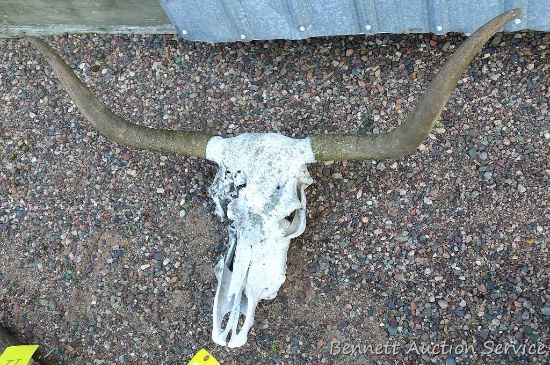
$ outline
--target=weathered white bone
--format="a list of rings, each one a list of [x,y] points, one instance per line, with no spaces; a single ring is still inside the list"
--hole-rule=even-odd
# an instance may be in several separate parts
[[[285,279],[287,250],[291,239],[303,233],[306,223],[306,201],[304,190],[312,181],[305,164],[316,162],[309,139],[298,140],[275,134],[244,134],[237,137],[226,139],[214,136],[208,143],[206,151],[207,158],[219,164],[219,169],[210,190],[216,205],[216,213],[221,217],[230,219],[227,256],[218,262],[215,271],[218,282],[213,311],[213,341],[221,345],[236,347],[246,344],[248,332],[253,324],[255,309],[261,299],[274,299]],[[243,313],[245,322],[238,322]]]

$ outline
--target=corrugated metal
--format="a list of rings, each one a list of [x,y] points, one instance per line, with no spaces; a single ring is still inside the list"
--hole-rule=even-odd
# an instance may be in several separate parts
[[[549,0],[343,0],[161,0],[161,4],[182,38],[197,41],[221,42],[246,41],[257,39],[301,39],[319,36],[358,34],[430,32],[440,34],[450,32],[471,33],[486,21],[499,14],[515,8],[522,8],[523,12],[520,19],[506,26],[505,31],[515,31],[525,29],[550,31],[550,7]]]

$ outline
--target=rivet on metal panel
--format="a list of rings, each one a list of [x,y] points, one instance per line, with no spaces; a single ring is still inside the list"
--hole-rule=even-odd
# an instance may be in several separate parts
[[[438,26],[436,27],[437,31],[442,31],[443,29],[443,27],[442,26]]]
[[[365,27],[367,31],[372,29],[372,26],[367,24]]]

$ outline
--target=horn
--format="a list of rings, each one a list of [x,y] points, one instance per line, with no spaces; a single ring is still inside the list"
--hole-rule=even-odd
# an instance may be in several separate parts
[[[45,42],[38,38],[31,37],[29,40],[33,47],[40,51],[53,69],[73,101],[81,112],[96,130],[116,142],[132,147],[142,149],[176,153],[189,156],[206,157],[206,146],[208,141],[213,135],[204,132],[157,129],[135,124],[124,119],[115,114],[104,105],[74,73],[58,54]]]
[[[310,137],[313,150],[317,161],[342,160],[380,160],[397,158],[411,153],[422,143],[432,129],[457,82],[477,53],[490,38],[501,28],[520,14],[522,9],[515,9],[500,15],[489,21],[477,30],[460,46],[443,66],[418,102],[416,107],[401,125],[386,133],[377,135],[350,135],[336,134],[314,135]]]

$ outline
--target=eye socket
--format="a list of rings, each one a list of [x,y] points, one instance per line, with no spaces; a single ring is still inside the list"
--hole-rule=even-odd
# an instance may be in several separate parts
[[[296,215],[296,210],[292,211],[287,217],[284,218],[290,222],[293,222]]]
[[[293,234],[298,229],[299,223],[299,217],[296,209],[287,216],[279,221],[279,225],[282,230],[284,231],[284,235],[287,236]]]

